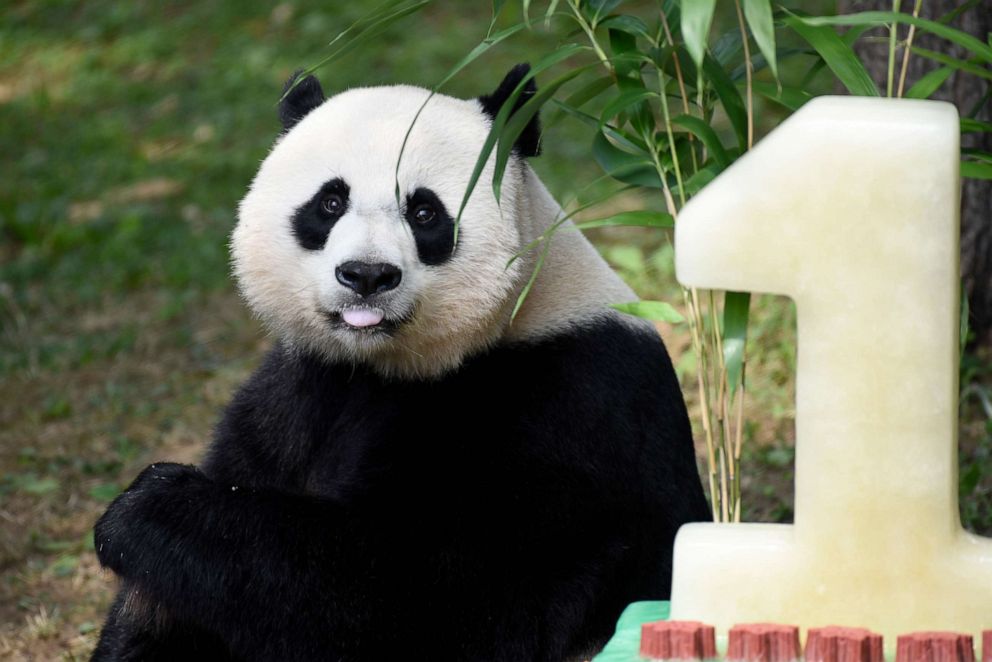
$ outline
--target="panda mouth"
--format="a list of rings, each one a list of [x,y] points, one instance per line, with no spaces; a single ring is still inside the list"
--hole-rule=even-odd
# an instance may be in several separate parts
[[[341,311],[341,318],[343,322],[352,327],[357,328],[369,328],[377,326],[384,320],[384,312],[377,308],[370,309],[358,308],[350,308]]]
[[[395,330],[398,325],[397,321],[385,318],[384,310],[377,308],[352,307],[336,311],[321,311],[332,327],[358,333],[378,333],[383,332],[388,333]]]

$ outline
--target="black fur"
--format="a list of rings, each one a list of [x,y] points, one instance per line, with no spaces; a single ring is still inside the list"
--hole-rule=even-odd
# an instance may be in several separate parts
[[[130,645],[154,660],[157,646],[173,652],[197,645],[203,659],[272,660],[558,660],[599,647],[611,634],[619,612],[629,601],[668,597],[673,537],[680,524],[709,517],[696,470],[688,418],[668,356],[656,335],[605,320],[591,327],[537,342],[501,346],[470,359],[456,372],[431,382],[383,379],[362,366],[328,365],[277,346],[229,405],[202,470],[171,464],[151,465],[109,508],[95,528],[99,561],[119,574],[144,608],[125,610],[122,597],[111,611],[94,660],[123,660]],[[172,659],[197,659],[193,652]]]
[[[495,91],[488,95],[479,96],[478,100],[481,104],[484,112],[494,119],[502,107],[509,99],[520,83],[530,73],[530,64],[522,63],[515,66],[505,77]],[[533,117],[518,138],[514,145],[514,151],[524,157],[538,156],[540,152],[541,127],[537,112]],[[525,103],[536,94],[537,89],[534,79],[530,78],[525,84],[515,102],[511,114],[517,111]]]
[[[454,220],[436,194],[428,188],[418,188],[407,198],[405,216],[413,232],[420,261],[428,265],[439,265],[454,256],[455,226]],[[417,209],[424,205],[435,211],[435,217],[427,224],[418,222],[415,216]]]
[[[294,86],[298,78],[302,77],[303,69],[293,73],[284,85],[283,94],[279,103],[279,118],[283,127],[283,131],[287,132],[312,110],[320,105],[326,100],[319,82],[313,75],[307,76]]]
[[[348,184],[338,177],[325,183],[312,198],[295,210],[292,219],[292,231],[300,246],[308,250],[321,250],[324,245],[335,222],[347,212],[350,190]],[[341,207],[336,213],[328,213],[322,206],[323,201],[330,195],[337,196],[343,203]]]

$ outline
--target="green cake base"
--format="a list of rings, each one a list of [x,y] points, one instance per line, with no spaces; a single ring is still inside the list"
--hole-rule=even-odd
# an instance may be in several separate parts
[[[639,656],[641,624],[662,620],[668,620],[670,612],[670,603],[666,601],[643,601],[630,604],[623,612],[618,621],[615,633],[603,650],[593,658],[593,662],[639,662],[644,659]]]

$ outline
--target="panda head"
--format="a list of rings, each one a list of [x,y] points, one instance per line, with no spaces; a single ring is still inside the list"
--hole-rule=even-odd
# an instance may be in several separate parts
[[[234,271],[243,296],[269,329],[289,347],[318,354],[330,361],[367,364],[385,375],[432,377],[456,367],[466,356],[496,341],[504,332],[523,277],[523,264],[507,265],[525,243],[523,179],[527,168],[521,157],[538,154],[539,130],[536,117],[522,134],[503,178],[501,200],[497,201],[490,186],[494,158],[490,159],[465,207],[456,235],[455,219],[492,120],[530,69],[518,64],[492,94],[468,101],[437,94],[428,100],[429,90],[404,85],[352,89],[326,99],[315,77],[291,78],[278,111],[285,130],[263,163],[241,205],[231,243]],[[518,108],[536,90],[530,80],[516,102]]]

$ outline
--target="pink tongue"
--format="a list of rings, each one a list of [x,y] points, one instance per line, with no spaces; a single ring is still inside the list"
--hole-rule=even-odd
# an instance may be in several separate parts
[[[383,313],[377,310],[357,309],[350,309],[342,312],[342,316],[345,322],[351,326],[360,328],[374,326],[380,323],[383,318]]]

